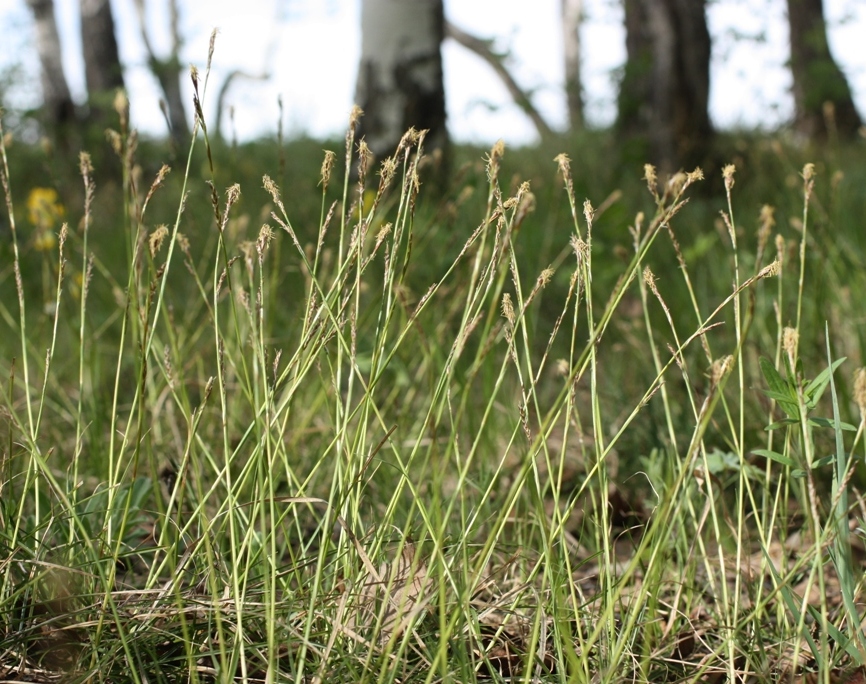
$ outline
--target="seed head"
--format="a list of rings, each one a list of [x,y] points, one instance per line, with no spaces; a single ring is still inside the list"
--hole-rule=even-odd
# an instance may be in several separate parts
[[[781,272],[782,266],[781,260],[777,259],[762,269],[758,274],[758,278],[777,277]]]
[[[263,186],[266,191],[270,194],[275,203],[279,203],[279,190],[273,180],[267,174],[263,176]]]
[[[732,367],[734,359],[730,354],[713,362],[711,369],[711,382],[713,387],[717,386],[728,373]]]
[[[655,281],[655,277],[651,270],[649,266],[645,266],[643,273],[643,279],[645,283],[650,289],[655,290],[656,286]]]
[[[668,179],[667,186],[665,193],[666,197],[678,197],[685,188],[687,177],[682,171],[678,171]]]
[[[651,164],[644,164],[644,180],[646,181],[648,189],[653,196],[657,196],[657,174],[655,166]]]
[[[152,259],[160,249],[165,239],[169,233],[167,226],[163,224],[157,227],[150,235],[148,240],[149,244],[149,251]]]
[[[326,191],[329,184],[332,171],[336,157],[336,153],[326,149],[321,169],[321,179],[320,183],[323,188],[323,192]]]
[[[126,125],[128,120],[129,104],[125,91],[122,89],[118,89],[115,94],[113,105],[114,108],[119,117],[123,129]]]
[[[505,148],[504,142],[500,139],[493,146],[487,158],[487,171],[488,179],[491,180],[497,177],[498,175],[501,160],[504,154]]]
[[[363,115],[363,110],[357,105],[353,105],[353,106],[350,112],[349,123],[349,129],[353,132],[359,120]]]
[[[588,226],[591,228],[595,212],[593,208],[589,199],[586,199],[584,203],[583,208],[584,216]]]
[[[358,150],[359,162],[358,160],[359,177],[358,182],[361,187],[363,187],[369,165],[373,158],[373,154],[365,140],[362,139],[358,145]]]
[[[789,327],[785,327],[783,331],[782,345],[784,350],[787,355],[792,367],[794,367],[797,353],[799,333],[796,329]]]
[[[729,164],[724,167],[722,172],[724,180],[726,191],[730,192],[734,185],[734,176],[736,169],[735,165]]]
[[[554,160],[557,164],[562,175],[567,178],[570,176],[570,159],[568,155],[564,153],[561,153],[555,157]]]
[[[502,314],[513,328],[515,320],[515,315],[510,293],[503,293],[502,304]]]

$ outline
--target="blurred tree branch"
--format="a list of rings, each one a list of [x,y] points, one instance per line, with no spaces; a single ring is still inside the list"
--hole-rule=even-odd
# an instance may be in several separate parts
[[[548,124],[533,104],[529,93],[520,87],[505,65],[508,54],[495,51],[493,47],[494,41],[490,39],[483,39],[467,32],[446,20],[445,27],[445,35],[472,52],[488,63],[504,84],[515,103],[531,120],[540,136],[544,139],[551,137],[554,133]]]
[[[186,116],[181,87],[182,69],[180,59],[180,51],[182,44],[179,26],[179,16],[177,0],[169,0],[171,44],[169,55],[165,58],[157,57],[147,30],[145,8],[145,0],[133,0],[138,14],[141,35],[148,55],[148,65],[159,83],[164,95],[164,110],[171,137],[175,145],[183,145],[188,141],[190,130]]]

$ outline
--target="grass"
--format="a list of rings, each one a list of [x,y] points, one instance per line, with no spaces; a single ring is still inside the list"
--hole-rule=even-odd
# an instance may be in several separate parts
[[[119,177],[101,191],[88,156],[80,157],[78,191],[64,181],[55,196],[18,189],[3,135],[2,165],[11,247],[1,270],[3,448],[0,463],[0,678],[21,681],[330,681],[379,682],[862,681],[866,645],[862,631],[863,467],[866,372],[854,370],[864,357],[861,167],[832,148],[814,166],[795,160],[800,151],[762,138],[748,141],[715,180],[696,172],[667,179],[572,161],[555,151],[465,152],[446,196],[425,201],[423,135],[410,131],[394,158],[374,167],[349,129],[341,154],[327,153],[318,175],[273,153],[261,162],[271,175],[234,186],[232,175],[264,174],[242,147],[223,154],[203,130],[170,174],[140,157],[120,101],[121,128],[112,137]],[[707,182],[723,191],[688,199]],[[609,144],[586,139],[583,150]]]

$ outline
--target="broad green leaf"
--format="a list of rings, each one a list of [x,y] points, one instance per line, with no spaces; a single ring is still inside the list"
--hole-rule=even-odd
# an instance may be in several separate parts
[[[781,377],[772,362],[762,356],[759,361],[762,373],[770,389],[782,393],[789,393],[794,398],[789,385],[787,381]]]
[[[796,425],[800,422],[794,418],[784,418],[772,423],[765,427],[765,431],[771,431],[792,425]]]
[[[790,384],[784,379],[780,375],[773,364],[768,359],[761,357],[759,362],[763,376],[770,390],[766,394],[777,401],[780,407],[790,418],[797,418],[799,414],[799,410],[797,404],[797,396]]]
[[[815,418],[810,418],[808,422],[815,427],[828,428],[835,429],[835,423],[833,419],[831,419],[820,417],[813,417]],[[852,431],[856,432],[857,428],[854,425],[844,422],[839,421],[840,429],[844,431]]]
[[[796,409],[796,402],[792,403],[792,401],[789,394],[784,392],[778,392],[771,390],[763,390],[763,392],[767,397],[775,400],[781,404],[784,403],[791,403]]]
[[[763,390],[763,392],[767,397],[776,401],[778,405],[794,423],[799,422],[799,408],[796,400],[792,401],[787,393],[776,392],[771,390]]]
[[[823,371],[803,389],[806,397],[809,408],[814,408],[830,381],[831,373],[846,360],[845,356],[833,362],[830,366]]]
[[[837,456],[833,455],[814,460],[812,464],[812,469],[817,469],[835,462]]]
[[[795,461],[788,457],[780,453],[771,450],[763,449],[754,449],[751,453],[764,457],[790,467],[797,467]]]

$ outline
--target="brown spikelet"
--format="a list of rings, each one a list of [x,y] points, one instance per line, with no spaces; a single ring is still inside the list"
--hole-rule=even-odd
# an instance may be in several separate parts
[[[761,209],[759,216],[759,227],[757,235],[758,242],[756,264],[759,265],[763,260],[764,253],[775,223],[773,206],[764,204]]]
[[[762,278],[775,277],[781,274],[782,267],[781,260],[777,259],[759,271],[757,278]]]
[[[276,383],[278,380],[278,376],[279,364],[281,359],[282,353],[282,349],[277,350],[272,366],[274,382]]]
[[[693,171],[687,174],[687,185],[690,185],[694,182],[700,181],[704,179],[704,175],[702,170],[700,167],[696,167]]]
[[[588,261],[590,253],[589,245],[581,238],[575,235],[572,235],[570,241],[574,253],[580,265]]]
[[[711,383],[713,387],[718,386],[721,381],[730,371],[733,366],[734,356],[728,355],[713,362],[710,373]]]
[[[79,155],[79,166],[80,172],[83,177],[89,176],[93,172],[93,168],[90,155],[86,151],[81,151]]]
[[[783,348],[790,362],[792,369],[795,365],[799,338],[799,333],[795,328],[785,327],[783,331],[782,342]]]
[[[595,212],[589,199],[584,200],[583,210],[584,216],[587,224],[587,228],[588,240],[591,237],[593,220],[595,215]]]
[[[145,199],[144,205],[146,206],[156,190],[162,185],[165,179],[172,169],[164,163],[159,170],[151,186]]]
[[[644,164],[644,175],[643,177],[646,182],[648,190],[654,197],[658,198],[657,187],[657,174],[655,166],[651,164]]]
[[[349,128],[353,132],[358,122],[363,115],[363,111],[360,106],[354,104],[350,111],[349,122]]]
[[[731,164],[727,164],[723,169],[722,173],[726,190],[726,192],[730,192],[734,185],[734,176],[736,169],[735,165]]]
[[[216,38],[219,32],[219,28],[214,28],[210,34],[208,54],[207,63],[207,70],[210,71],[212,63],[212,60],[215,48],[215,44]]]
[[[561,153],[555,157],[554,160],[557,164],[560,172],[564,178],[568,179],[571,175],[570,168],[570,159],[566,153]]]
[[[165,239],[168,235],[169,231],[166,225],[161,224],[150,234],[148,240],[149,250],[151,258],[154,258],[161,247]]]
[[[122,152],[122,138],[119,132],[112,129],[107,129],[105,132],[107,141],[116,155],[120,156]]]
[[[191,259],[190,249],[190,245],[188,237],[184,234],[179,232],[177,234],[177,242],[178,246],[187,257]]]
[[[367,172],[370,164],[373,158],[373,154],[365,140],[362,139],[358,145],[358,187],[364,188]]]
[[[502,306],[502,315],[513,328],[515,321],[515,315],[510,293],[503,293],[501,308]]]
[[[324,159],[322,163],[320,184],[323,188],[323,192],[326,192],[329,184],[333,168],[336,158],[336,153],[326,149]]]
[[[388,187],[392,181],[396,172],[397,162],[394,157],[388,157],[382,162],[379,173],[380,175],[380,191]]]
[[[686,174],[679,170],[668,179],[665,189],[664,197],[674,199],[678,198],[682,193],[686,186],[687,178]]]
[[[493,146],[485,161],[486,161],[486,166],[488,181],[492,182],[497,178],[499,173],[501,160],[504,154],[505,148],[504,142],[500,138]]]
[[[115,111],[118,115],[120,121],[121,129],[125,130],[128,124],[129,106],[129,102],[125,92],[123,89],[118,89],[115,94],[113,105]]]
[[[804,197],[807,204],[810,200],[814,188],[815,166],[813,163],[808,163],[804,165],[802,175],[804,182]]]
[[[263,261],[265,252],[266,252],[269,245],[276,235],[272,227],[268,224],[263,224],[261,228],[255,244],[260,266]]]

